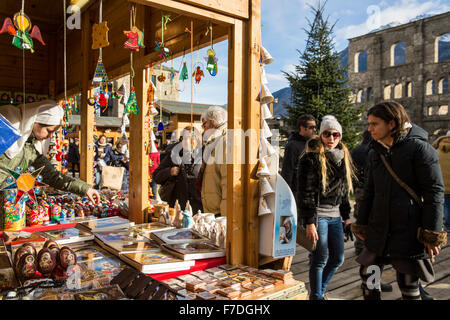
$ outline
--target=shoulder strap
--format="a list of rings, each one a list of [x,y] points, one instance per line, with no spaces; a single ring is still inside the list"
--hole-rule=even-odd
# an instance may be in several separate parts
[[[414,191],[413,189],[412,189],[398,177],[389,164],[384,156],[385,155],[380,154],[380,157],[384,164],[386,168],[391,175],[401,187],[405,189],[410,195],[419,205],[422,209],[423,205],[423,204],[421,200]]]

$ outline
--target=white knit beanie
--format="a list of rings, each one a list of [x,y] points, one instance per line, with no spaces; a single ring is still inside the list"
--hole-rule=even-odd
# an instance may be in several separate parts
[[[322,121],[320,125],[320,136],[324,131],[329,130],[335,130],[339,132],[342,138],[342,127],[336,118],[332,115],[327,115],[322,118]]]

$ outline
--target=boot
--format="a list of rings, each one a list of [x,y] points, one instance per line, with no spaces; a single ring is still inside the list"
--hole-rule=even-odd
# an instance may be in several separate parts
[[[375,289],[368,289],[366,285],[364,284],[361,285],[361,286],[363,293],[364,300],[381,300],[381,290]]]
[[[386,283],[382,283],[380,284],[381,290],[381,292],[392,292],[393,290],[393,288],[391,284]]]
[[[422,300],[434,300],[434,299],[429,293],[425,291],[420,282],[419,283],[419,287],[420,295]]]

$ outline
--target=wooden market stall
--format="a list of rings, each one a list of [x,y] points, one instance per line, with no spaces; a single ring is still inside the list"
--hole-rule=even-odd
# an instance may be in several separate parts
[[[103,0],[103,21],[107,21],[109,29],[109,46],[103,48],[103,62],[110,81],[130,73],[130,51],[122,47],[126,39],[122,31],[130,29],[130,8],[134,5],[136,10],[135,23],[144,33],[144,48],[133,53],[134,85],[140,112],[136,114],[130,114],[130,182],[129,205],[129,220],[142,224],[148,205],[148,156],[149,136],[146,124],[148,108],[147,97],[147,88],[149,84],[150,66],[154,67],[163,62],[155,50],[155,40],[160,39],[162,31],[161,18],[162,11],[171,14],[171,21],[164,33],[165,44],[172,52],[172,59],[181,56],[186,49],[191,47],[190,36],[184,29],[189,28],[197,48],[210,46],[210,36],[205,36],[206,29],[212,24],[214,44],[228,39],[228,129],[247,131],[253,129],[245,138],[233,134],[228,142],[233,144],[232,160],[227,166],[227,262],[233,264],[244,264],[255,267],[259,265],[258,181],[250,178],[257,164],[257,158],[260,122],[260,104],[257,99],[260,91],[261,0],[152,0]],[[81,8],[80,29],[67,30],[67,95],[81,93],[81,179],[92,182],[94,110],[87,102],[93,88],[92,80],[99,54],[98,50],[91,49],[93,24],[98,23],[100,0],[90,0]],[[54,1],[25,0],[25,11],[33,22],[40,27],[46,46],[35,42],[35,53],[26,52],[26,87],[36,93],[59,99],[64,98],[64,31],[63,4],[56,5]],[[0,38],[0,65],[4,71],[0,79],[1,88],[14,92],[22,92],[22,50],[10,50],[10,38],[3,34]],[[3,0],[0,5],[0,20],[20,10],[20,0]],[[241,151],[241,144],[245,144],[245,151]]]

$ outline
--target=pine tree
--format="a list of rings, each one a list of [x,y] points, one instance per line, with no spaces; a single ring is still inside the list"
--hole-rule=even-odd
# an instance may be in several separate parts
[[[298,130],[296,122],[299,116],[303,114],[311,114],[317,119],[319,124],[323,116],[330,114],[335,116],[343,127],[343,140],[347,147],[351,148],[358,144],[361,128],[358,124],[364,107],[355,107],[350,100],[352,90],[348,87],[345,75],[346,69],[340,65],[338,54],[334,48],[332,33],[335,24],[330,25],[328,18],[324,19],[324,12],[325,2],[322,6],[319,1],[317,8],[310,6],[314,17],[313,21],[308,20],[309,30],[304,29],[308,36],[304,52],[297,50],[300,55],[300,64],[295,66],[295,72],[284,72],[292,90],[292,105],[285,105],[289,115],[289,123]]]

